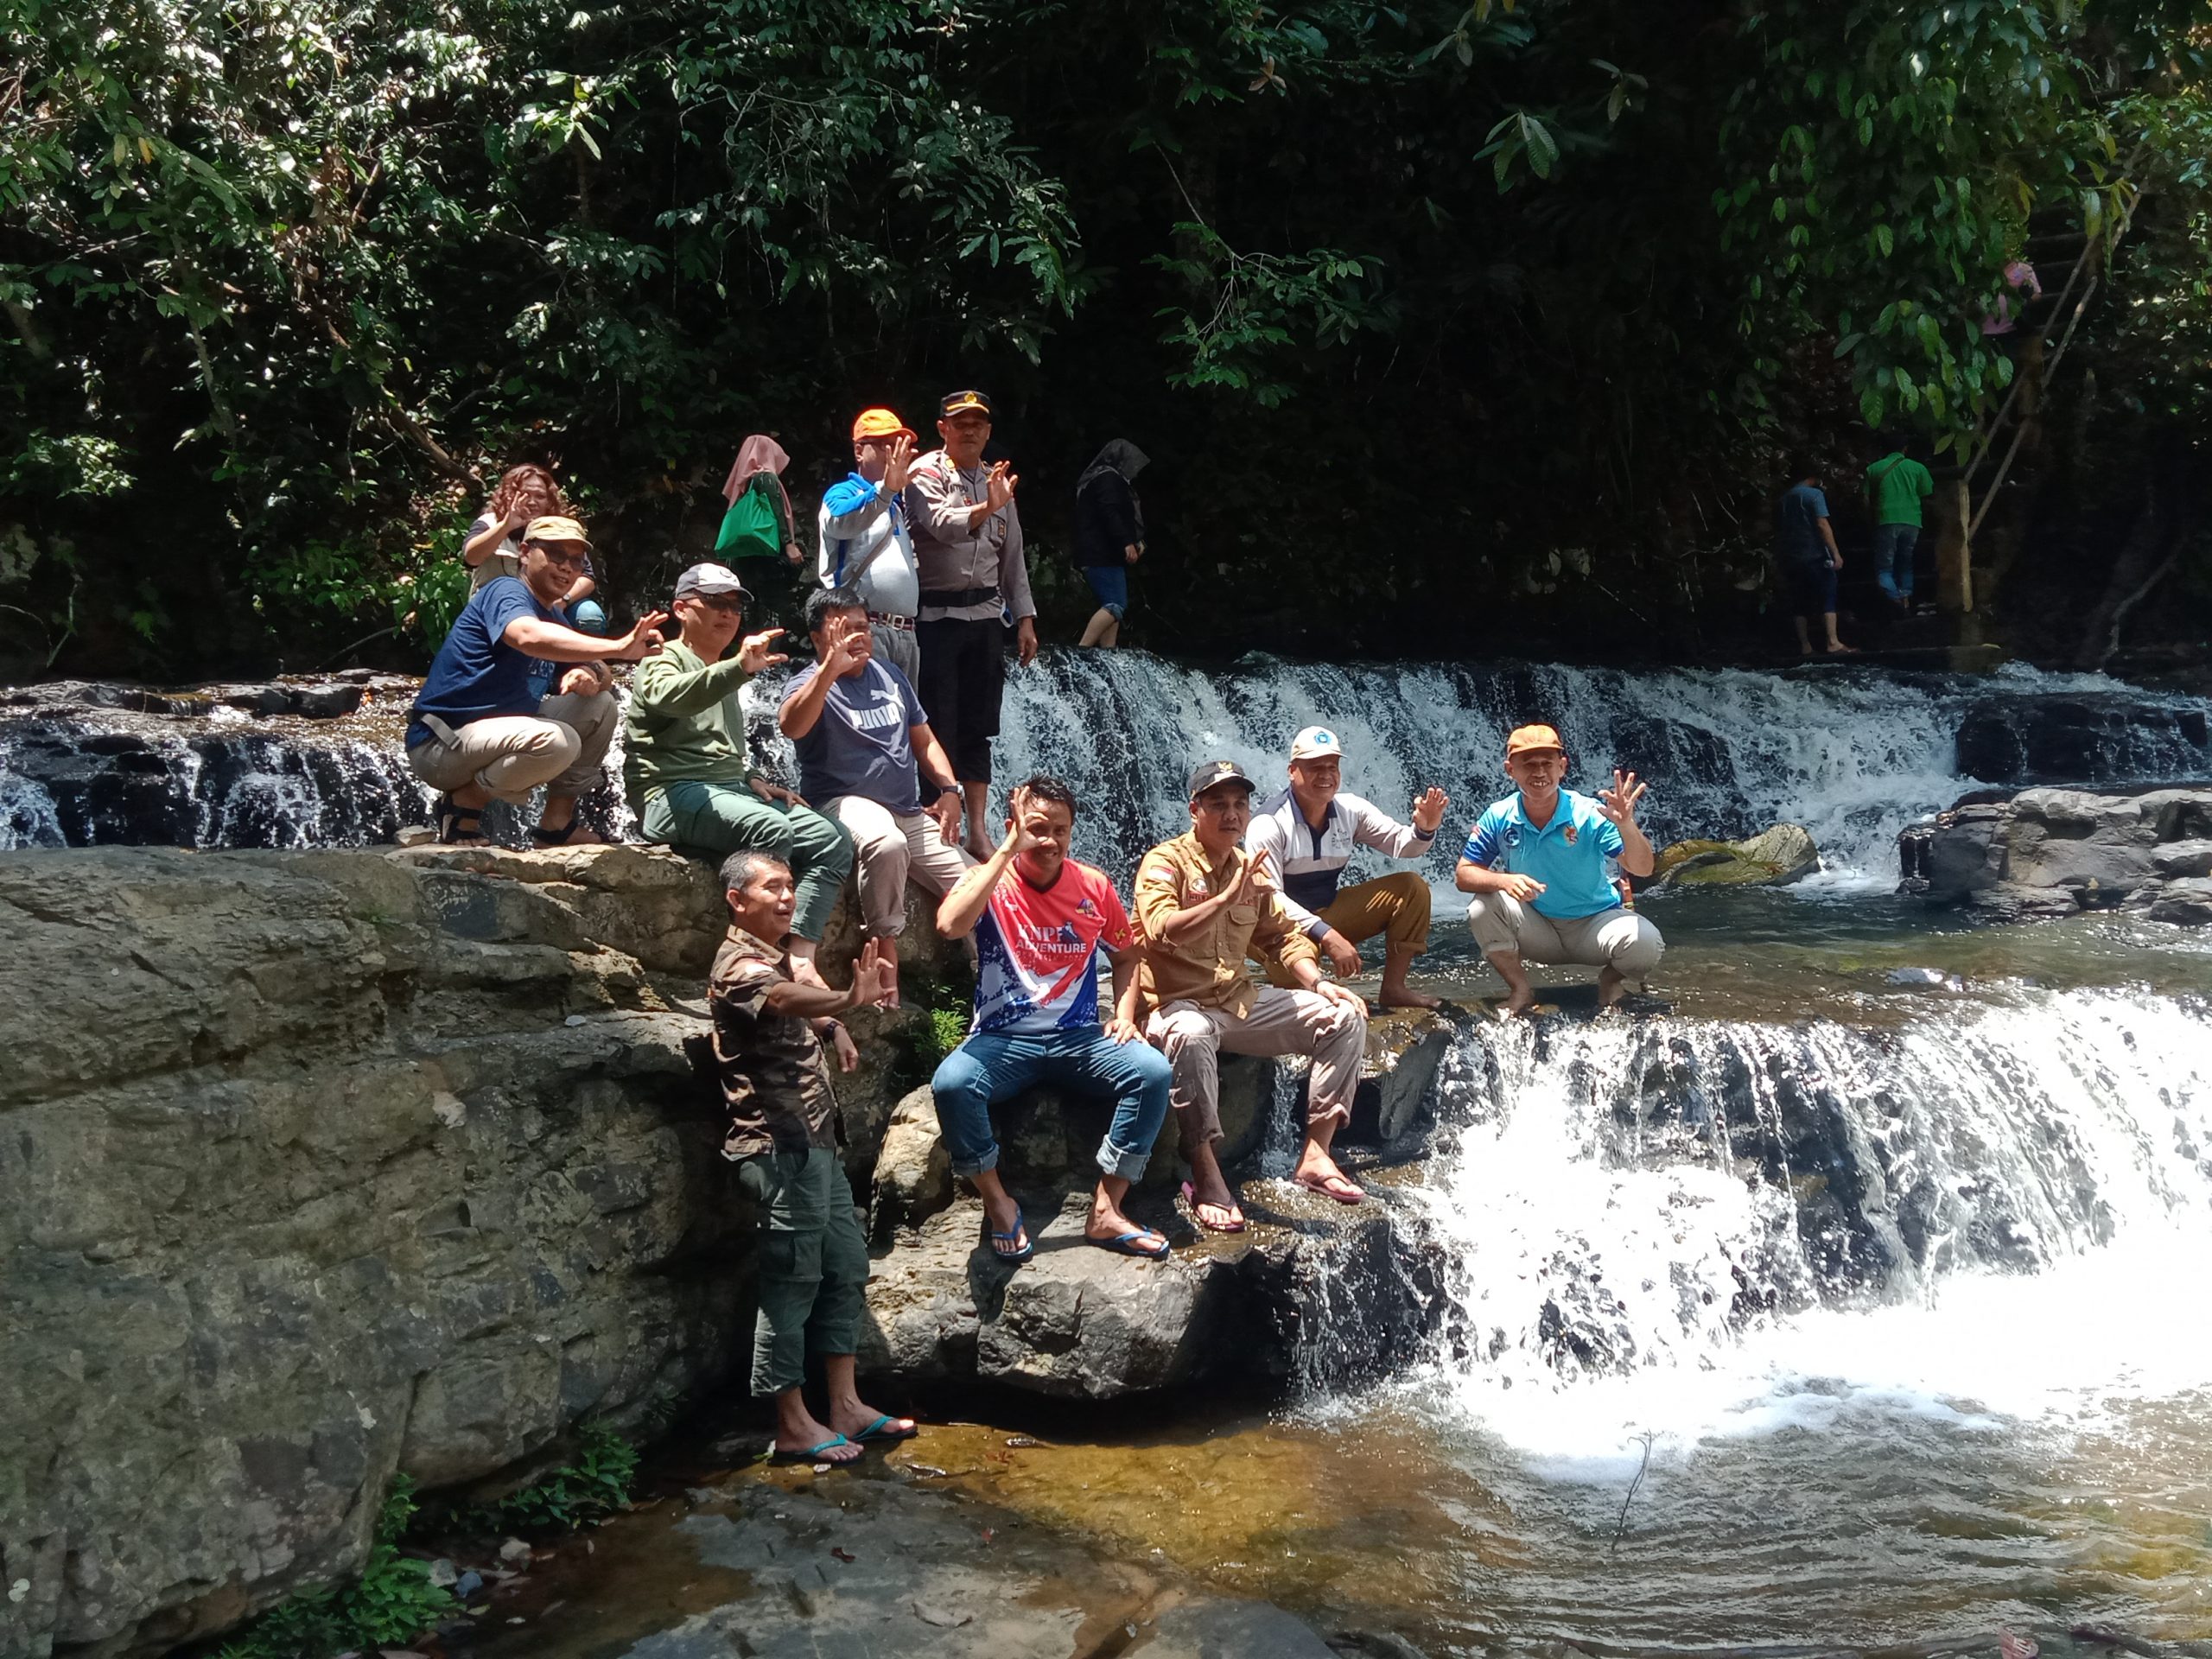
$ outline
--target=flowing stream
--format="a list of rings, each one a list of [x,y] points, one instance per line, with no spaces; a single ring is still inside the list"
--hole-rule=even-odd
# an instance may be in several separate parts
[[[1435,1086],[1436,1157],[1396,1201],[1441,1254],[1451,1311],[1422,1363],[1375,1389],[1304,1399],[1288,1418],[1067,1451],[1030,1480],[1019,1462],[991,1465],[994,1494],[1306,1609],[1389,1623],[1434,1654],[1707,1648],[1790,1642],[1913,1648],[2013,1624],[2101,1618],[2170,1641],[2212,1638],[2212,940],[2117,916],[2015,929],[1970,928],[1891,899],[1897,830],[1980,784],[2122,783],[2212,777],[2202,701],[2019,670],[1980,678],[1826,669],[1790,675],[1455,664],[1296,665],[1255,658],[1211,673],[1135,653],[1054,652],[1009,678],[1000,777],[1054,771],[1079,793],[1077,850],[1125,880],[1140,850],[1185,825],[1180,781],[1193,760],[1224,755],[1274,780],[1292,732],[1317,721],[1344,734],[1347,785],[1395,811],[1431,783],[1454,803],[1427,873],[1443,896],[1460,830],[1497,793],[1503,734],[1527,719],[1559,726],[1584,789],[1622,765],[1647,776],[1654,839],[1743,834],[1783,818],[1807,825],[1823,851],[1822,873],[1788,891],[1668,895],[1646,901],[1671,942],[1657,987],[1673,1011],[1637,1021],[1463,1026]],[[0,847],[176,841],[200,846],[368,844],[428,814],[397,750],[403,683],[338,720],[137,713],[56,702],[0,715]],[[1432,963],[1444,985],[1488,995],[1452,909],[1440,907]],[[747,693],[766,764],[785,765],[765,682]]]

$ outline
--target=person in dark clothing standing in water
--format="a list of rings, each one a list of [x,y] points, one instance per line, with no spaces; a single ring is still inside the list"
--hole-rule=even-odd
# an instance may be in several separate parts
[[[1144,552],[1144,529],[1141,505],[1134,486],[1134,480],[1148,463],[1148,458],[1128,440],[1115,439],[1105,445],[1077,480],[1074,527],[1076,557],[1100,603],[1079,641],[1083,647],[1115,647],[1128,604],[1128,571]]]
[[[1816,468],[1808,461],[1792,469],[1793,482],[1777,504],[1776,518],[1776,559],[1783,592],[1794,620],[1800,655],[1815,654],[1808,624],[1815,615],[1821,619],[1826,634],[1824,650],[1832,655],[1853,650],[1841,642],[1837,632],[1838,575],[1843,565]]]

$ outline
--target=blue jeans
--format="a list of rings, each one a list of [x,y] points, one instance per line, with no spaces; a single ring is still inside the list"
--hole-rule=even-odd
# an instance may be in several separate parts
[[[1901,604],[1909,604],[1914,589],[1914,554],[1920,531],[1920,526],[1899,524],[1886,524],[1878,526],[1875,543],[1875,576],[1885,595]]]
[[[1115,1114],[1096,1159],[1103,1173],[1133,1180],[1141,1177],[1169,1104],[1171,1071],[1167,1058],[1142,1039],[1119,1045],[1096,1025],[1044,1033],[974,1033],[940,1064],[931,1081],[936,1109],[955,1176],[966,1178],[996,1168],[1001,1154],[990,1124],[989,1108],[1041,1083],[1074,1094],[1113,1097]]]
[[[1128,605],[1128,569],[1126,563],[1108,566],[1084,566],[1084,573],[1101,606],[1117,620],[1123,620]]]

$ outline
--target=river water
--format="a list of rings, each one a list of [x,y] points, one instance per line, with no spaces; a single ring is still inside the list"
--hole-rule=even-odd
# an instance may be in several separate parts
[[[1977,784],[2212,777],[2202,702],[2018,671],[1987,678],[1438,665],[1334,667],[1253,661],[1210,674],[1131,654],[1055,653],[1010,680],[1001,775],[1058,771],[1082,798],[1077,849],[1124,879],[1141,847],[1181,827],[1180,779],[1193,759],[1225,754],[1273,779],[1291,731],[1318,720],[1344,736],[1347,785],[1395,810],[1431,782],[1454,798],[1431,875],[1440,898],[1435,983],[1466,1002],[1496,993],[1446,904],[1453,835],[1494,795],[1503,731],[1527,718],[1558,724],[1590,789],[1617,763],[1647,774],[1655,836],[1740,834],[1787,818],[1814,831],[1824,869],[1792,889],[1647,898],[1671,946],[1656,987],[1669,1011],[1636,1020],[1464,1027],[1439,1077],[1436,1155],[1396,1200],[1444,1252],[1454,1312],[1419,1363],[1357,1394],[1313,1394],[1272,1414],[1153,1424],[1141,1408],[1076,1416],[1013,1408],[997,1429],[944,1427],[903,1455],[1013,1508],[1329,1619],[1395,1630],[1433,1655],[1698,1649],[1795,1643],[1916,1650],[1995,1630],[2100,1620],[2170,1642],[2212,1640],[2212,939],[2110,915],[2014,930],[1970,926],[1894,898],[1896,832]],[[167,839],[246,846],[372,842],[425,815],[392,750],[395,704],[346,721],[284,726],[92,713],[0,721],[0,844]],[[1017,1419],[1042,1445],[998,1451]]]

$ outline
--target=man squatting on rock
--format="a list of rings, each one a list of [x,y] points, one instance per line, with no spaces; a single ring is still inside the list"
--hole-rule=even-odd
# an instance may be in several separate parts
[[[1218,1164],[1218,1052],[1312,1056],[1306,1135],[1294,1179],[1347,1205],[1364,1200],[1365,1192],[1345,1177],[1328,1151],[1334,1133],[1347,1121],[1364,1052],[1367,1005],[1356,993],[1321,977],[1316,945],[1296,925],[1271,877],[1268,854],[1248,855],[1240,844],[1250,817],[1251,780],[1230,761],[1202,763],[1187,780],[1192,830],[1150,850],[1139,863],[1134,905],[1144,951],[1141,994],[1152,1007],[1146,1034],[1169,1058],[1181,1143],[1193,1175],[1183,1192],[1201,1225],[1216,1231],[1241,1231],[1245,1219]],[[1283,971],[1300,988],[1254,986],[1244,963],[1249,952]]]
[[[686,569],[675,583],[672,609],[682,634],[645,661],[633,675],[626,719],[625,780],[629,804],[647,840],[722,855],[747,849],[769,852],[792,869],[798,888],[788,946],[799,977],[818,984],[813,957],[853,862],[852,839],[837,821],[811,809],[799,796],[762,778],[750,765],[741,690],[752,677],[788,658],[772,649],[783,630],[775,627],[744,639],[734,655],[726,655],[741,632],[744,604],[753,598],[730,568],[708,562]]]
[[[938,429],[944,447],[913,463],[906,502],[921,588],[917,637],[922,670],[916,683],[944,741],[965,798],[968,847],[980,855],[991,843],[986,820],[993,740],[999,733],[1003,683],[1003,618],[1010,615],[1017,626],[1019,660],[1025,666],[1035,658],[1039,646],[1020,517],[1013,499],[1018,479],[1002,461],[985,467],[982,457],[992,428],[990,399],[981,392],[965,390],[942,398]]]
[[[1473,826],[1456,871],[1456,886],[1475,895],[1467,910],[1470,931],[1510,992],[1502,1013],[1517,1016],[1533,1007],[1535,994],[1522,962],[1599,966],[1599,1006],[1618,1005],[1630,978],[1641,982],[1660,961],[1665,942],[1651,921],[1624,906],[1605,867],[1612,857],[1629,875],[1649,876],[1654,868],[1655,851],[1635,819],[1635,807],[1647,786],[1617,768],[1613,784],[1593,798],[1561,787],[1568,760],[1558,733],[1550,726],[1529,724],[1510,734],[1504,768],[1519,790],[1489,807]]]
[[[739,1182],[760,1215],[758,1311],[752,1379],[755,1396],[772,1396],[777,1422],[772,1452],[777,1461],[850,1462],[861,1455],[861,1442],[907,1438],[916,1426],[867,1406],[855,1391],[855,1353],[870,1263],[838,1149],[845,1136],[822,1043],[829,1036],[846,1071],[858,1065],[858,1051],[836,1014],[882,996],[892,945],[873,939],[863,949],[847,991],[797,981],[780,942],[790,931],[796,899],[791,870],[766,852],[741,851],[721,866],[731,924],[711,970],[709,990],[714,1056],[729,1120],[722,1155],[738,1165]],[[809,1352],[822,1357],[828,1387],[827,1422],[810,1414],[803,1390]]]
[[[1359,972],[1358,943],[1382,933],[1387,943],[1378,1001],[1383,1007],[1436,1007],[1440,999],[1411,989],[1406,979],[1411,963],[1427,946],[1432,903],[1427,880],[1417,871],[1399,872],[1340,889],[1342,874],[1356,845],[1370,847],[1393,858],[1426,857],[1450,802],[1443,791],[1432,786],[1413,802],[1412,825],[1400,824],[1362,798],[1341,791],[1342,747],[1337,734],[1317,725],[1300,731],[1292,744],[1288,785],[1255,814],[1244,838],[1247,853],[1268,855],[1280,874],[1285,905],[1295,923],[1319,947],[1341,977]],[[1293,982],[1277,968],[1270,969],[1270,982],[1283,987]]]
[[[446,843],[483,844],[480,814],[493,798],[523,802],[541,784],[548,791],[532,840],[544,847],[596,839],[575,820],[576,797],[598,779],[618,714],[609,661],[639,661],[659,648],[664,613],[651,613],[620,638],[606,639],[569,628],[556,608],[585,564],[589,544],[581,526],[570,518],[546,517],[531,522],[521,544],[519,577],[497,576],[475,590],[443,641],[414,704],[405,740],[409,765],[422,782],[443,792],[438,805],[439,840]]]
[[[898,669],[911,682],[919,683],[920,661],[915,631],[920,592],[905,499],[917,436],[888,409],[870,408],[856,418],[852,431],[856,470],[826,493],[817,515],[819,582],[823,588],[852,588],[859,592],[868,609],[876,659]]]
[[[909,880],[935,898],[948,892],[973,862],[956,844],[961,793],[912,683],[895,668],[873,660],[873,637],[865,607],[854,589],[817,589],[808,599],[804,615],[818,661],[791,677],[778,713],[779,728],[794,744],[803,794],[843,825],[854,839],[864,936],[870,940],[894,940],[906,926],[905,889]],[[897,1004],[896,955],[891,950],[887,1006]]]
[[[973,1181],[984,1202],[987,1243],[1001,1260],[1020,1262],[1035,1252],[1022,1211],[1000,1180],[989,1109],[1039,1083],[1069,1094],[1111,1101],[1113,1119],[1096,1154],[1100,1173],[1084,1233],[1087,1243],[1122,1254],[1158,1260],[1170,1252],[1166,1236],[1131,1223],[1120,1208],[1131,1182],[1141,1175],[1170,1101],[1171,1066],[1144,1039],[1136,1023],[1139,960],[1129,921],[1111,881],[1101,870],[1066,856],[1077,806],[1065,783],[1039,775],[1012,791],[1004,839],[986,861],[965,874],[940,903],[936,927],[947,938],[976,938],[978,960],[973,1021],[969,1038],[937,1068],[931,1089],[953,1174]],[[1111,1022],[1101,1025],[1096,962],[1103,952],[1111,966],[1116,995]]]

